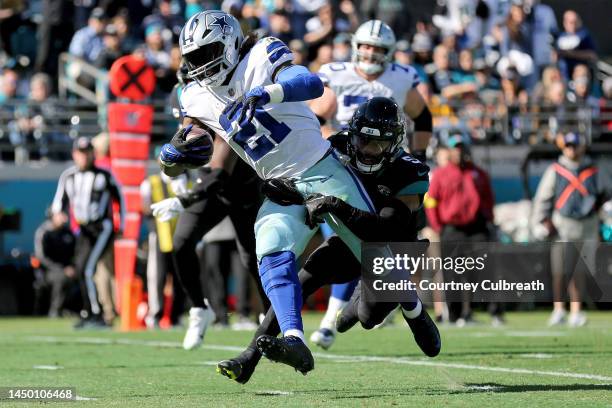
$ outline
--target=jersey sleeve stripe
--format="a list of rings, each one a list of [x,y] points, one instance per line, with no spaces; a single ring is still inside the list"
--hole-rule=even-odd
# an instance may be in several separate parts
[[[421,180],[406,186],[397,193],[397,196],[409,195],[420,194],[424,194],[428,191],[429,185],[429,181]]]
[[[278,61],[283,55],[292,53],[291,51],[281,40],[276,40],[267,45],[266,50],[268,54],[268,58],[272,64]]]

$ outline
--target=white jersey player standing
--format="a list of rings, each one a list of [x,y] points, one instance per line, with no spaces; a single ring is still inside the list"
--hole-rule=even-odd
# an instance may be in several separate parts
[[[396,38],[391,28],[381,20],[372,20],[364,23],[357,30],[352,39],[352,47],[353,53],[351,62],[334,62],[323,65],[318,72],[325,86],[323,96],[308,103],[323,123],[322,129],[324,136],[329,136],[335,131],[344,129],[354,112],[361,103],[378,96],[392,98],[414,122],[414,135],[410,149],[416,157],[424,161],[424,152],[431,137],[432,125],[430,112],[416,88],[419,83],[418,72],[412,67],[392,62],[396,42]],[[326,349],[333,344],[335,337],[335,321],[337,314],[349,300],[356,283],[333,285],[327,311],[318,330],[313,333],[310,339],[314,343]],[[376,172],[380,168],[360,169],[364,173]]]
[[[183,58],[189,69],[188,74],[194,81],[184,89],[181,98],[181,108],[185,117],[183,133],[188,134],[192,126],[203,124],[219,136],[264,179],[292,178],[303,197],[315,193],[335,196],[362,210],[374,211],[369,198],[355,175],[336,158],[327,140],[322,139],[317,119],[303,101],[322,96],[323,85],[319,77],[301,66],[293,65],[291,51],[281,40],[269,37],[253,42],[244,39],[238,21],[230,15],[219,11],[205,11],[192,16],[184,26],[179,39]],[[302,297],[295,261],[316,231],[305,224],[306,209],[300,205],[282,206],[266,199],[259,211],[255,226],[256,248],[262,284],[276,314],[284,337],[279,339],[261,336],[256,343],[260,351],[270,359],[288,364],[304,374],[314,368],[314,360],[304,341],[301,315]],[[197,155],[197,151],[181,151],[181,144],[164,145],[160,159],[164,165],[183,164]],[[360,241],[336,217],[326,214],[326,221],[352,250],[356,257],[360,257]]]

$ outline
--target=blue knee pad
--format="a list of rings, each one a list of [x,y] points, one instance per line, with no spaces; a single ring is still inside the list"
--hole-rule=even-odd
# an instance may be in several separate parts
[[[301,317],[302,299],[301,286],[298,278],[295,255],[292,251],[282,251],[263,256],[260,262],[259,268],[259,272],[263,288],[271,303],[279,324],[282,334],[291,329],[297,329],[303,331],[303,326]]]
[[[331,288],[331,296],[337,299],[344,301],[349,301],[358,283],[359,279],[356,279],[350,282],[338,284],[333,284]]]

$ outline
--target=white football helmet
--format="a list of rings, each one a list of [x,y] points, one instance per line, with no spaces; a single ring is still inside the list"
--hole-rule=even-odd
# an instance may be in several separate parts
[[[375,74],[383,71],[388,63],[392,61],[396,43],[396,38],[392,29],[386,24],[380,20],[371,20],[362,24],[356,31],[352,38],[351,44],[353,52],[352,61],[357,64],[358,68],[368,74]],[[376,53],[372,54],[359,51],[359,44],[367,44],[385,49],[384,53]]]
[[[220,86],[224,81],[228,73],[235,67],[239,60],[239,50],[243,40],[243,35],[239,22],[231,15],[221,11],[203,11],[191,17],[186,23],[180,33],[179,43],[182,56],[188,68],[187,77],[195,80],[199,83],[208,86]]]

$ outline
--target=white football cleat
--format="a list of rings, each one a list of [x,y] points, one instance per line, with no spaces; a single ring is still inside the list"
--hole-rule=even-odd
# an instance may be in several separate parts
[[[215,314],[209,306],[207,309],[192,307],[189,312],[189,325],[183,341],[183,348],[186,350],[191,350],[199,347],[202,343],[207,327],[215,320]]]
[[[553,310],[550,317],[548,321],[548,326],[550,327],[559,325],[565,322],[566,317],[566,313],[565,310]]]
[[[574,328],[580,327],[584,326],[587,322],[587,318],[585,313],[581,312],[576,312],[578,313],[570,313],[568,320],[568,326]]]
[[[335,340],[335,331],[327,328],[321,328],[311,334],[310,341],[316,345],[326,350],[330,348],[333,344]]]

